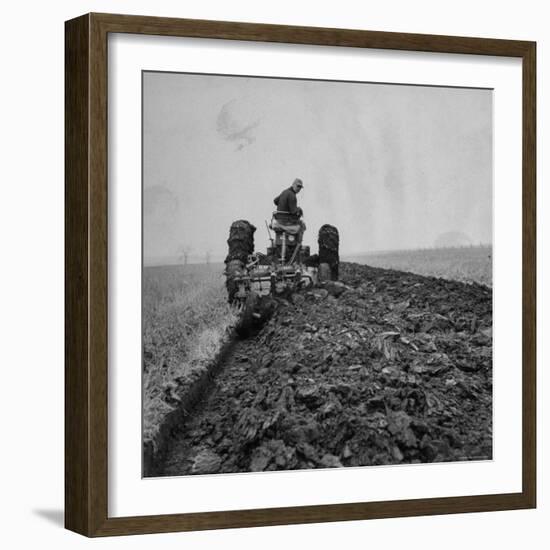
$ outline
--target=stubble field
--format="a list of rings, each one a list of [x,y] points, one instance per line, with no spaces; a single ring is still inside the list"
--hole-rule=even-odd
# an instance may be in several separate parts
[[[468,283],[477,283],[492,287],[492,262],[493,252],[491,246],[482,245],[463,247],[422,249],[401,251],[391,251],[348,257],[346,260],[381,268],[410,272],[427,276],[431,276]]]
[[[215,357],[236,318],[236,310],[228,305],[224,283],[223,264],[145,267],[143,273],[143,309],[142,313],[143,345],[143,434],[145,443],[153,439],[166,415],[177,405],[176,391],[196,370],[201,368]]]

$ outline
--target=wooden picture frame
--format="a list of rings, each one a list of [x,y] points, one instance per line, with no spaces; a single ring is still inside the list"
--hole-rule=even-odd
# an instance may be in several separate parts
[[[534,508],[536,504],[536,143],[536,48],[535,42],[351,30],[104,14],[88,14],[66,22],[65,33],[66,122],[65,199],[66,331],[65,384],[65,527],[87,536],[103,536],[367,519]],[[523,117],[522,156],[523,267],[522,462],[522,491],[518,493],[339,504],[131,517],[109,517],[108,513],[107,306],[108,291],[107,236],[107,35],[117,33],[334,46],[514,57],[522,60]]]

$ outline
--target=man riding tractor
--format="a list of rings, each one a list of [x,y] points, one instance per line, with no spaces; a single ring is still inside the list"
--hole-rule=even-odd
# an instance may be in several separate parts
[[[300,192],[303,187],[302,179],[296,178],[290,187],[286,189],[274,199],[274,203],[277,207],[277,211],[273,216],[272,228],[275,230],[280,229],[296,235],[297,242],[301,244],[303,234],[306,228],[305,224],[301,219],[303,215],[303,211],[297,204],[297,199],[296,195]]]

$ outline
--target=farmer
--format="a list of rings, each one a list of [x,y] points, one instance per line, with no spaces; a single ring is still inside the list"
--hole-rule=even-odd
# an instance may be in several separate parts
[[[274,203],[277,207],[277,212],[275,218],[282,226],[298,226],[299,228],[297,233],[298,237],[298,242],[301,242],[303,233],[306,228],[305,223],[300,219],[303,215],[303,211],[297,204],[297,195],[303,187],[302,179],[296,178],[290,187],[281,192],[274,200]]]

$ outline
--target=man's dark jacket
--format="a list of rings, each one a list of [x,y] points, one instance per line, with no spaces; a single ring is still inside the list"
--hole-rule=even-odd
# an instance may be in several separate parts
[[[286,189],[278,196],[274,200],[274,204],[277,205],[277,211],[288,213],[286,214],[278,214],[277,219],[282,222],[297,222],[302,214],[301,208],[297,207],[297,200],[295,191],[290,187]]]

